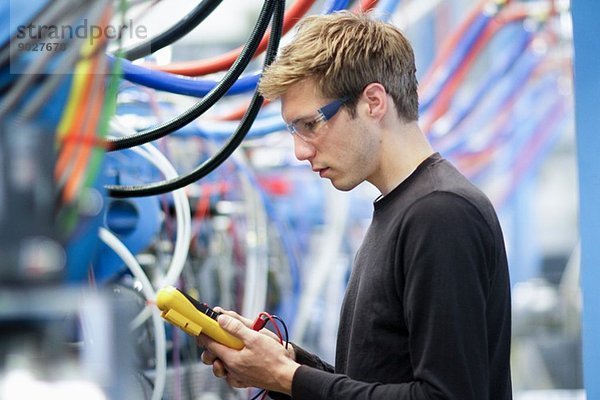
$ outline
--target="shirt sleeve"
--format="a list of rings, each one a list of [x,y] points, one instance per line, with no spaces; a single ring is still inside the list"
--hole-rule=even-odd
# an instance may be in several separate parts
[[[331,373],[334,372],[334,367],[328,363],[322,360],[317,356],[292,343],[294,350],[297,363],[311,367],[319,370],[326,371]]]
[[[411,206],[399,228],[398,247],[396,263],[396,284],[404,306],[404,316],[409,332],[409,354],[415,378],[410,382],[387,384],[357,381],[345,375],[328,373],[302,365],[295,373],[292,386],[292,398],[296,400],[321,399],[335,400],[350,399],[378,400],[391,399],[416,400],[479,400],[490,399],[489,387],[489,368],[487,334],[486,299],[489,291],[490,271],[495,265],[494,249],[497,244],[486,220],[472,204],[458,195],[444,192],[434,192]]]
[[[295,360],[298,364],[309,366],[313,369],[318,370],[325,371],[329,373],[334,373],[334,367],[326,362],[322,360],[316,355],[305,350],[299,346],[293,343],[289,344],[293,346],[295,354]],[[292,398],[287,395],[282,393],[269,391],[269,396],[274,400],[287,400]]]

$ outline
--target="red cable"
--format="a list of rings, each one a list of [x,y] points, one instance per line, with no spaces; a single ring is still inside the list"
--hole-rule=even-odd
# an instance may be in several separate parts
[[[353,11],[355,12],[360,11],[364,12],[368,11],[372,9],[377,5],[378,1],[379,0],[362,0],[360,4],[356,7],[354,7]]]
[[[249,106],[250,102],[248,101],[247,103],[242,105],[232,112],[229,113],[221,116],[218,116],[214,119],[221,121],[237,121],[241,119],[245,114]],[[265,107],[266,105],[270,103],[270,101],[266,99],[265,99],[261,107]]]
[[[361,6],[362,10],[367,11],[372,9],[378,4],[378,0],[370,0],[372,1],[367,0],[363,0],[363,1],[361,4]]]
[[[277,332],[275,332],[279,339],[281,345],[282,344],[283,346],[283,336],[279,328],[279,327],[274,319],[270,314],[265,312],[261,312],[258,317],[264,317],[268,319],[274,327],[276,331]]]

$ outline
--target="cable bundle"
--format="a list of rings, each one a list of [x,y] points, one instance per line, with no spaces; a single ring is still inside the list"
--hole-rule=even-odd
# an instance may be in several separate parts
[[[21,124],[33,123],[44,127],[45,131],[54,136],[56,141],[57,157],[54,172],[58,196],[59,221],[65,233],[73,230],[78,219],[77,201],[81,199],[84,189],[93,187],[99,174],[104,152],[104,136],[108,130],[108,123],[115,110],[118,76],[110,80],[109,66],[104,55],[108,40],[103,34],[95,35],[110,24],[113,13],[112,2],[107,0],[88,2],[77,0],[49,2],[29,21],[19,26],[10,41],[0,51],[0,60],[3,69],[11,72],[12,79],[5,89],[0,104],[0,118],[14,118]],[[113,76],[117,75],[118,66],[114,65],[112,72]]]
[[[571,74],[565,63],[565,53],[556,17],[558,12],[553,1],[533,4],[512,2],[507,4],[482,1],[472,11],[453,36],[449,38],[421,85],[422,128],[428,133],[435,148],[453,160],[466,175],[481,182],[490,181],[499,167],[509,171],[510,178],[502,190],[494,196],[498,206],[503,206],[517,187],[525,171],[533,171],[550,149],[555,137],[565,130],[557,129],[561,121],[569,120],[569,101],[558,88],[562,76]],[[514,148],[519,148],[527,137],[533,138],[520,158]],[[527,99],[537,99],[532,111],[520,112]],[[486,64],[488,54],[492,61],[485,74],[476,71]],[[545,146],[534,144],[546,135]],[[548,125],[547,120],[552,120],[556,123]]]
[[[204,112],[218,100],[231,86],[247,65],[252,55],[258,46],[258,40],[263,36],[271,16],[273,16],[273,36],[269,44],[265,61],[265,66],[269,65],[275,57],[281,35],[283,16],[283,3],[277,0],[267,0],[262,10],[256,27],[250,39],[231,70],[211,92],[207,97],[179,116],[161,125],[142,132],[132,137],[118,139],[110,142],[110,150],[130,147],[156,139],[174,131],[186,125]],[[138,186],[123,187],[107,186],[110,196],[119,197],[145,196],[165,193],[180,188],[196,181],[214,170],[237,148],[250,128],[262,104],[263,98],[256,91],[250,105],[235,133],[219,152],[193,171],[181,177],[167,181]]]

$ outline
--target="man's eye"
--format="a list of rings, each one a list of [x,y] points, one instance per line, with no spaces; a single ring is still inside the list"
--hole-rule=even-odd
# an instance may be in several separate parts
[[[304,121],[300,122],[300,123],[302,130],[306,131],[311,132],[317,127],[318,123],[318,121],[317,120],[313,120],[311,121]]]

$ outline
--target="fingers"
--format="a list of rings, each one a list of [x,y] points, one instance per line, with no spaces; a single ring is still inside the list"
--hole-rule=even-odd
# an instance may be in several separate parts
[[[222,362],[221,360],[217,359],[212,363],[212,367],[213,373],[216,377],[221,378],[227,377],[228,373],[228,372],[225,366]]]
[[[216,360],[218,360],[217,356],[212,353],[208,350],[204,350],[201,356],[201,359],[204,364],[208,365],[212,365],[215,361]]]
[[[208,349],[205,348],[201,355],[201,361],[206,365],[212,365],[212,371],[215,377],[220,378],[225,378],[229,385],[235,388],[245,388],[249,386],[245,384],[240,381],[240,380],[230,376],[224,362],[220,359],[212,352]],[[204,345],[211,346],[210,340],[204,335],[199,335],[196,340],[199,345],[202,346]],[[237,321],[235,322],[241,323]]]
[[[227,370],[223,362],[219,359],[212,353],[208,350],[204,350],[201,356],[201,361],[206,365],[212,365],[213,374],[218,378],[222,378],[227,376]]]
[[[213,354],[221,355],[218,350],[222,347],[226,347],[218,342],[214,339],[207,335],[201,332],[195,339],[198,346],[203,350],[210,349]]]
[[[287,349],[288,355],[293,361],[296,361],[296,356],[295,349],[293,344],[290,344]]]
[[[232,317],[226,314],[221,314],[218,318],[218,322],[221,327],[226,331],[230,333],[234,336],[242,340],[244,343],[252,338],[252,335],[256,334],[256,332],[252,330],[245,325],[239,320]]]
[[[259,332],[264,335],[269,337],[278,342],[279,342],[279,338],[275,333],[270,330],[266,328],[264,328],[259,331]]]
[[[232,317],[239,320],[246,326],[250,328],[253,324],[253,321],[240,315],[236,312],[231,310],[225,310],[218,306],[214,308],[214,310],[221,313]]]
[[[208,344],[206,336],[202,334],[200,334],[200,335],[196,337],[196,342],[199,347],[203,349],[206,349],[206,347]]]
[[[202,361],[204,364],[211,365],[212,363],[212,370],[215,377],[220,378],[225,378],[229,385],[235,388],[245,388],[249,386],[245,384],[238,380],[233,377],[229,376],[228,372],[223,362],[208,351],[205,351],[202,355]]]

